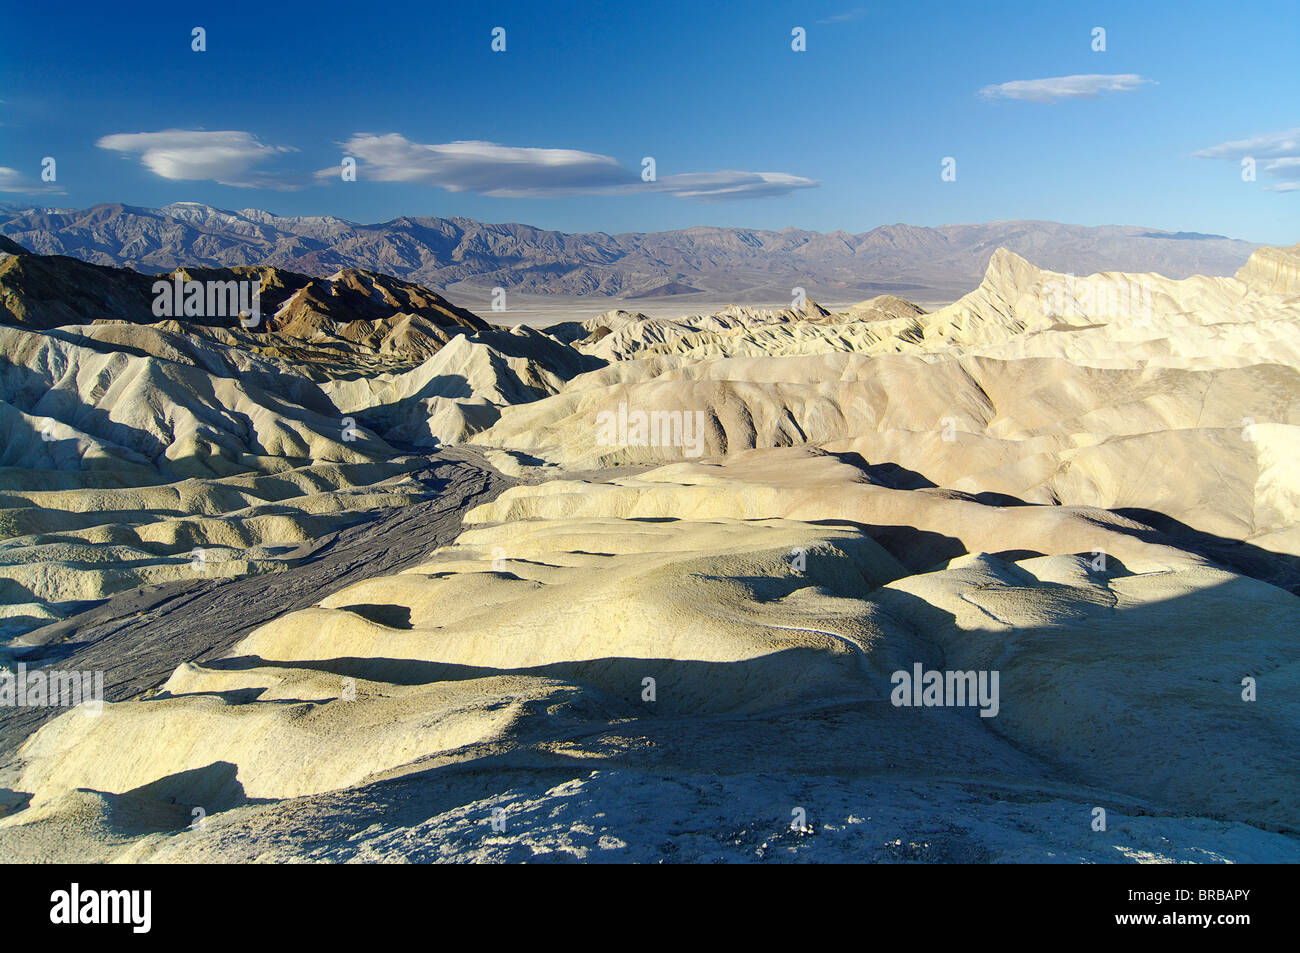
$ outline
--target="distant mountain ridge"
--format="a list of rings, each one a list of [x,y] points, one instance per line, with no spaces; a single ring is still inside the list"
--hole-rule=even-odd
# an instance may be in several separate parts
[[[798,286],[820,300],[854,300],[889,291],[920,300],[961,294],[978,284],[993,250],[1003,246],[1053,271],[1087,274],[1100,271],[1157,272],[1171,278],[1233,274],[1259,244],[1214,236],[1122,226],[1089,227],[1038,221],[1010,221],[925,227],[895,224],[854,235],[844,231],[824,233],[788,228],[779,231],[701,226],[665,232],[571,234],[519,224],[486,224],[465,218],[401,217],[378,224],[360,224],[329,216],[282,217],[257,209],[226,211],[195,203],[174,203],[159,209],[105,203],[85,210],[0,206],[0,232],[38,253],[67,255],[97,264],[160,272],[180,267],[274,266],[321,278],[347,268],[375,271],[429,286],[465,291],[502,287],[517,293],[621,297],[693,295],[731,296],[739,300],[780,300]]]

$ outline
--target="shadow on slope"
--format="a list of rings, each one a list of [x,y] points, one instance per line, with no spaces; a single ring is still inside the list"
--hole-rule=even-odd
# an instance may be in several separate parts
[[[1273,552],[1243,541],[1215,535],[1195,529],[1173,518],[1153,510],[1140,508],[1120,508],[1111,511],[1152,528],[1152,532],[1129,530],[1130,534],[1143,540],[1171,544],[1205,557],[1234,572],[1260,580],[1300,595],[1300,558],[1287,554]]]

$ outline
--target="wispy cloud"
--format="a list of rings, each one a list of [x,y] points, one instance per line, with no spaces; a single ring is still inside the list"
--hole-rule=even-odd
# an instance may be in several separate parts
[[[1300,128],[1296,128],[1227,142],[1198,151],[1192,155],[1200,158],[1223,159],[1239,159],[1244,157],[1265,158],[1300,156]]]
[[[297,151],[290,148],[263,144],[251,133],[240,131],[213,131],[172,129],[156,132],[114,134],[102,137],[96,144],[99,148],[139,156],[146,169],[165,179],[186,181],[207,180],[234,187],[286,190],[300,188],[306,183],[298,176],[255,168],[283,153]]]
[[[983,97],[992,99],[1001,98],[1043,103],[1049,103],[1072,98],[1096,98],[1105,93],[1130,91],[1153,81],[1136,74],[1081,74],[1068,76],[1014,81],[982,87],[980,93]]]
[[[848,22],[860,19],[865,16],[867,12],[865,8],[860,7],[816,21],[820,25],[824,25],[843,22]]]
[[[751,198],[766,198],[783,196],[800,189],[816,187],[819,183],[814,180],[779,172],[750,172],[734,170],[722,170],[708,173],[688,173],[666,176],[653,183],[638,183],[630,191],[646,189],[700,201],[712,202]]]
[[[0,167],[0,192],[26,194],[48,193],[53,194],[63,194],[64,190],[52,183],[46,183],[27,176],[12,168],[6,167]]]
[[[534,198],[603,194],[665,193],[701,201],[774,197],[819,184],[812,180],[783,173],[765,173],[726,170],[713,172],[678,174],[661,177],[655,182],[642,182],[640,170],[630,170],[609,156],[577,150],[507,146],[485,141],[460,141],[438,144],[415,143],[396,133],[383,134],[357,133],[340,145],[346,154],[359,160],[359,176],[374,181],[424,184],[454,192],[471,192],[495,197]],[[337,178],[340,168],[336,166],[315,173],[319,179]]]
[[[510,147],[482,141],[461,141],[430,145],[415,143],[396,133],[381,135],[358,133],[340,145],[346,153],[364,164],[364,178],[376,181],[426,184],[454,192],[470,192],[503,197],[573,194],[625,184],[635,177],[612,158],[578,150]],[[338,176],[338,167],[318,171],[318,177]]]
[[[1277,132],[1262,134],[1244,139],[1230,141],[1195,152],[1194,156],[1200,158],[1240,161],[1247,158],[1257,160],[1272,159],[1262,166],[1262,172],[1280,181],[1276,184],[1263,186],[1265,191],[1282,192],[1300,191],[1300,127]]]

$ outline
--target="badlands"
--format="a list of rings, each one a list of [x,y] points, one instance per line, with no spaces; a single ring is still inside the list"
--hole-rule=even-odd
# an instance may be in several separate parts
[[[182,279],[259,281],[264,324],[152,317],[147,275],[28,250],[0,238],[0,660],[10,672],[102,672],[103,704],[0,706],[0,861],[1252,862],[1300,860],[1300,247],[1258,249],[1234,277],[1054,274],[999,249],[973,292],[933,312],[889,295],[830,312],[810,300],[786,310],[727,309],[666,319],[619,310],[542,329],[496,327],[418,284],[351,268],[320,279],[268,267],[185,269]],[[910,689],[911,672],[982,673],[998,697],[984,708]]]

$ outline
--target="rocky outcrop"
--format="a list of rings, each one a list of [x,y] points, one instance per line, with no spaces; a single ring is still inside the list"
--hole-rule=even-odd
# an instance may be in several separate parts
[[[1300,294],[1300,244],[1288,248],[1268,247],[1257,249],[1246,263],[1236,274],[1236,278],[1265,293],[1291,295]]]

